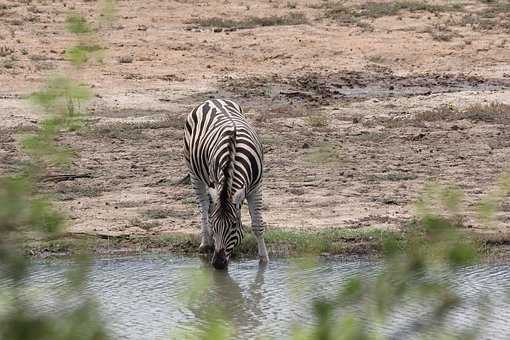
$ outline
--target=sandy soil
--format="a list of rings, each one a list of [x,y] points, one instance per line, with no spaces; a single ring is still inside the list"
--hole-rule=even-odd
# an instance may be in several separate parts
[[[510,104],[510,55],[507,44],[509,12],[498,11],[489,29],[463,23],[468,15],[476,18],[490,6],[476,1],[464,1],[460,9],[439,11],[403,10],[393,15],[360,17],[362,23],[342,22],[326,16],[328,5],[323,1],[118,1],[117,21],[100,29],[99,40],[108,49],[103,63],[93,62],[79,73],[64,59],[63,50],[72,44],[75,38],[64,30],[65,16],[75,10],[96,23],[95,1],[5,1],[0,4],[0,71],[0,173],[12,172],[24,158],[16,144],[21,130],[33,129],[42,116],[20,98],[43,85],[49,74],[70,73],[92,86],[96,96],[89,105],[90,127],[77,133],[65,133],[60,141],[73,147],[79,154],[68,173],[90,173],[92,177],[59,182],[48,186],[70,217],[69,231],[104,234],[154,234],[174,232],[198,232],[198,215],[190,187],[170,184],[186,171],[181,156],[184,117],[193,107],[209,97],[228,97],[241,102],[263,139],[265,151],[265,215],[270,227],[292,228],[363,227],[402,228],[415,211],[414,204],[428,181],[457,185],[466,193],[462,204],[468,212],[465,227],[489,231],[476,218],[477,203],[491,191],[510,161],[510,109],[503,105],[500,112],[484,114],[472,108],[490,103]],[[306,24],[230,29],[205,26],[196,20],[218,17],[241,20],[252,17],[286,16],[290,13],[304,13]],[[491,230],[507,232],[509,204],[504,204]],[[362,2],[352,2],[351,6],[362,6]]]

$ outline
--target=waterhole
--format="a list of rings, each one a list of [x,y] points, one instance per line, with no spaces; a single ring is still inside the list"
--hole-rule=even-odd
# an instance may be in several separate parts
[[[297,265],[295,260],[273,259],[267,267],[261,268],[256,260],[243,260],[231,262],[228,273],[211,270],[197,258],[147,255],[143,256],[100,259],[94,261],[87,288],[83,294],[92,294],[98,300],[103,317],[114,339],[170,339],[172,334],[181,334],[202,325],[208,305],[214,305],[222,309],[234,328],[239,339],[252,339],[262,336],[277,339],[284,339],[290,336],[293,326],[313,325],[315,321],[312,311],[312,300],[324,297],[332,297],[348,279],[357,276],[367,280],[377,275],[381,268],[382,263],[362,258],[319,258],[313,266],[302,267]],[[510,265],[506,264],[484,264],[460,269],[452,276],[439,277],[454,288],[463,299],[463,303],[447,316],[448,325],[454,330],[480,328],[479,339],[507,339],[510,333]],[[36,261],[29,285],[42,297],[41,310],[51,311],[58,299],[59,289],[65,281],[65,272],[74,264],[69,260]],[[409,303],[394,312],[382,328],[382,333],[393,339],[411,339],[416,337],[412,332],[421,314],[425,315],[427,307],[422,304]],[[210,280],[201,298],[191,303],[182,296],[190,289],[190,272],[198,268],[210,272]],[[0,289],[9,283],[0,280]],[[490,308],[480,308],[480,301]]]

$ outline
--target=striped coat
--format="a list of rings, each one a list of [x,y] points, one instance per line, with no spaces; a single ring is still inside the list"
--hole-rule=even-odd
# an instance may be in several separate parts
[[[243,236],[240,213],[242,203],[247,198],[254,233],[259,241],[259,254],[263,260],[267,262],[267,253],[262,235],[264,230],[264,224],[261,214],[262,205],[261,184],[263,173],[263,156],[261,143],[255,131],[246,119],[240,106],[231,100],[211,99],[196,107],[188,116],[185,127],[184,150],[184,157],[189,170],[192,185],[196,194],[201,214],[202,239],[200,250],[209,251],[214,247],[213,264],[218,268],[225,268],[233,249],[241,240]]]

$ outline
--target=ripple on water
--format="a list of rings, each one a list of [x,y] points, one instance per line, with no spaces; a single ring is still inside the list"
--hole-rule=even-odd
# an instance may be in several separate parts
[[[311,267],[299,267],[293,260],[275,259],[265,267],[260,267],[257,261],[250,260],[236,261],[231,264],[228,273],[211,270],[211,278],[202,298],[188,304],[182,297],[183,292],[189,291],[189,270],[203,267],[201,261],[195,258],[168,256],[142,256],[95,260],[87,292],[96,296],[100,303],[102,312],[116,338],[123,339],[167,339],[170,331],[174,333],[200,326],[210,306],[217,306],[225,311],[241,338],[251,338],[262,333],[279,339],[287,336],[292,325],[305,325],[315,322],[311,312],[311,301],[324,296],[333,296],[347,279],[360,275],[361,279],[376,276],[381,264],[357,258],[320,259],[316,265]],[[450,315],[448,321],[452,328],[461,329],[482,322],[484,330],[481,339],[505,339],[510,332],[510,326],[506,324],[510,317],[510,302],[507,295],[510,290],[510,265],[483,265],[460,269],[455,277],[444,276],[443,281],[452,283],[456,291],[468,301]],[[42,308],[49,311],[59,299],[58,290],[64,286],[66,270],[74,264],[67,261],[35,262],[35,273],[30,278],[30,285],[45,293]],[[384,331],[391,336],[398,330],[405,334],[412,329],[411,320],[415,320],[417,315],[426,315],[428,306],[405,302],[396,314],[392,315]],[[480,307],[480,300],[491,307],[491,312],[484,311],[482,321],[476,309]],[[0,287],[9,284],[0,280]]]

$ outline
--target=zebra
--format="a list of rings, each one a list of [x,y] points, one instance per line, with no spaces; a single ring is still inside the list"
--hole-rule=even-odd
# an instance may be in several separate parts
[[[234,247],[240,243],[243,237],[243,229],[241,221],[241,207],[245,199],[248,203],[253,232],[257,240],[260,263],[268,263],[268,255],[264,240],[265,223],[262,217],[262,196],[261,185],[263,173],[263,155],[261,143],[254,129],[247,121],[241,107],[231,100],[219,99],[210,99],[194,108],[189,114],[185,125],[184,144],[184,158],[189,171],[191,184],[197,198],[201,219],[201,241],[198,252],[213,252],[211,263],[217,269],[226,269]]]

